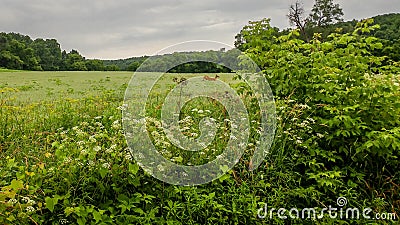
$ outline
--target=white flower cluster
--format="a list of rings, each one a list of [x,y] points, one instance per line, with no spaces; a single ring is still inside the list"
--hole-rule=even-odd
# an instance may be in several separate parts
[[[14,198],[10,198],[12,199],[9,199],[7,203],[12,204],[12,205],[17,203],[18,201],[18,200]]]
[[[27,212],[35,212],[35,208],[32,206],[28,206],[26,209]]]

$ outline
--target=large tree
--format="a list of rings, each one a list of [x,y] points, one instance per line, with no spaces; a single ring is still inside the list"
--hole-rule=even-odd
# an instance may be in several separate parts
[[[344,14],[339,4],[335,4],[332,0],[316,0],[314,5],[309,16],[309,21],[311,25],[318,26],[324,26],[332,24],[338,22],[343,21],[343,16]]]
[[[290,5],[289,12],[287,16],[289,20],[290,25],[295,26],[300,30],[301,35],[305,37],[307,40],[308,42],[309,38],[307,37],[306,30],[307,22],[310,20],[306,17],[305,16],[305,11],[303,5],[300,1],[296,1],[294,4]]]
[[[289,20],[290,25],[295,26],[300,32],[302,39],[308,41],[310,36],[316,29],[323,28],[327,26],[335,23],[339,21],[343,21],[343,11],[338,4],[333,3],[333,0],[316,0],[311,10],[311,12],[307,17],[305,11],[305,10],[301,1],[297,0],[294,4],[291,4],[287,16]]]

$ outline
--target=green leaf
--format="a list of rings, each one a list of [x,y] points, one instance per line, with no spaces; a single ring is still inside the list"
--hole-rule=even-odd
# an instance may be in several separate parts
[[[178,163],[182,163],[183,162],[183,158],[180,156],[176,157],[174,157],[173,160]]]
[[[225,180],[229,179],[230,177],[230,175],[228,174],[224,174],[223,176],[219,177],[219,181],[222,182]]]
[[[134,164],[129,164],[129,172],[135,175],[136,175],[139,169],[139,167],[136,163]]]
[[[99,223],[101,221],[102,217],[101,213],[95,210],[93,212],[93,216],[97,223]]]
[[[58,198],[54,198],[46,197],[45,200],[46,204],[46,208],[50,210],[52,213],[54,210],[54,208],[58,201]]]
[[[11,188],[16,191],[19,189],[22,189],[23,187],[23,182],[19,180],[14,179],[14,180],[11,181],[11,183],[10,188]]]
[[[104,179],[104,178],[106,175],[108,171],[108,169],[104,168],[100,168],[99,171],[99,173],[102,179]]]
[[[85,225],[86,223],[86,219],[84,218],[78,218],[77,221],[78,225]]]
[[[226,173],[229,169],[230,168],[226,165],[222,166],[221,164],[220,169],[224,172],[222,173]]]

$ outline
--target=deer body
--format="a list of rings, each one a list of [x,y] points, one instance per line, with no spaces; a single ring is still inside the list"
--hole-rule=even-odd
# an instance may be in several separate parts
[[[203,80],[214,81],[218,78],[220,77],[217,75],[216,74],[214,78],[212,77],[210,77],[206,75],[203,77]]]

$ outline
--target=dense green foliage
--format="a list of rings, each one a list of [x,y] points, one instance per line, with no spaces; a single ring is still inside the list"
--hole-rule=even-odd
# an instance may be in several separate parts
[[[56,71],[60,70],[71,71],[92,71],[115,70],[119,69],[111,65],[104,66],[103,61],[94,59],[86,59],[76,50],[71,50],[70,52],[62,51],[58,42],[54,39],[47,39],[45,40],[40,38],[33,40],[28,36],[15,33],[0,33],[0,67],[9,69],[26,70],[35,70]]]
[[[151,63],[148,62],[141,67],[140,71],[154,72],[161,71],[166,71],[174,73],[224,73],[229,72],[237,67],[237,58],[238,54],[237,51],[231,50],[226,51],[222,49],[219,51],[212,50],[199,52],[176,52],[172,54],[166,54],[154,56]],[[136,71],[148,57],[144,56],[145,57],[137,57],[125,59],[113,60],[109,60],[105,61],[105,65],[114,65],[123,71]],[[194,61],[186,63],[180,65],[180,62],[191,58],[196,58],[204,60],[202,61]],[[232,69],[230,69],[219,65],[220,64],[224,65]],[[219,62],[217,63],[210,63],[212,62]]]
[[[379,24],[380,28],[370,32],[362,35],[368,36],[372,36],[380,39],[384,47],[381,49],[377,49],[373,51],[374,55],[381,56],[386,56],[390,59],[396,61],[400,61],[400,40],[399,35],[398,28],[400,24],[400,14],[388,14],[372,17],[374,20],[374,24]],[[313,33],[320,33],[321,35],[320,40],[327,40],[329,35],[333,33],[338,33],[342,34],[351,33],[354,31],[356,26],[359,21],[355,20],[351,20],[353,21],[339,22],[322,26],[304,26],[304,34],[300,33],[299,39],[306,41],[310,41],[308,37],[313,37]],[[252,22],[251,22],[246,26],[236,36],[235,46],[239,49],[243,51],[245,50],[246,40],[243,39],[243,35],[248,31],[245,31],[251,27]],[[277,37],[284,35],[287,35],[290,31],[290,29],[279,31],[279,28],[274,28],[274,36]],[[264,39],[272,37],[270,36],[264,36]]]
[[[261,66],[278,100],[291,101],[304,110],[297,120],[304,121],[308,119],[314,122],[311,126],[308,122],[298,126],[296,121],[292,120],[290,114],[281,114],[282,120],[287,121],[282,128],[294,142],[287,142],[284,153],[291,156],[285,159],[285,171],[296,171],[291,175],[298,178],[301,186],[296,195],[311,194],[316,201],[332,198],[342,193],[359,204],[371,203],[374,199],[381,198],[387,205],[389,210],[399,211],[399,186],[400,128],[399,62],[383,63],[387,57],[374,56],[373,52],[384,47],[379,39],[366,34],[378,29],[378,25],[371,26],[374,20],[370,19],[357,24],[353,33],[345,34],[331,34],[322,43],[320,34],[315,34],[310,44],[296,38],[299,34],[295,31],[283,36],[270,38],[267,42],[264,35],[253,35],[261,32],[274,34],[274,30],[264,21],[255,22],[250,37],[244,36],[246,40],[246,54],[252,57]],[[281,143],[278,138],[276,144]]]
[[[321,26],[325,26],[336,23],[337,22],[343,21],[343,18],[344,14],[342,10],[338,4],[333,3],[333,0],[316,0],[313,7],[312,6],[311,12],[308,23],[310,23],[310,25],[321,27]]]
[[[103,60],[105,66],[116,66],[119,70],[124,71],[136,71],[136,69],[149,57],[145,56],[141,56],[143,57],[134,57],[126,59],[108,60]]]
[[[140,71],[143,72],[162,72],[167,71],[175,73],[224,73],[229,72],[238,68],[238,60],[239,52],[234,50],[222,51],[218,51],[208,50],[210,51],[198,52],[176,52],[176,53],[153,56],[151,61],[146,61],[141,64]],[[197,59],[194,61],[190,59]]]

